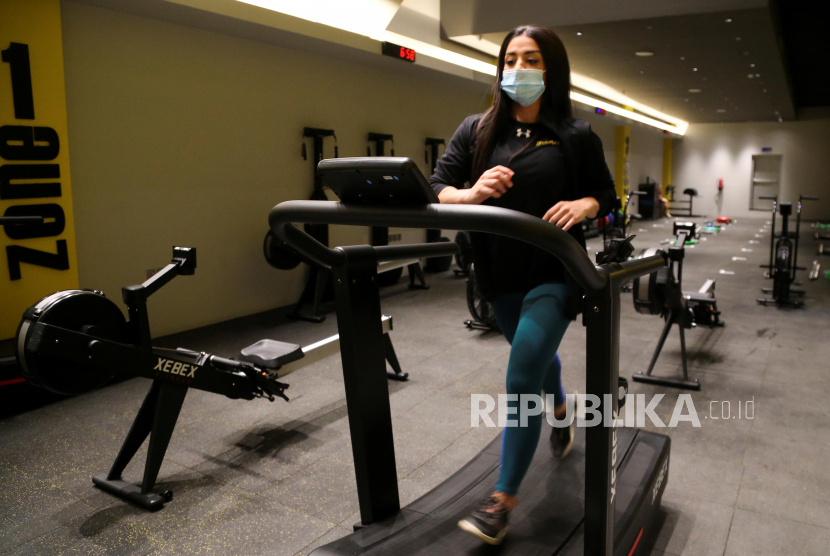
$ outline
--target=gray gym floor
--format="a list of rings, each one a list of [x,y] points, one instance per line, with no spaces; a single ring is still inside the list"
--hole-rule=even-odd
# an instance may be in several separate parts
[[[0,421],[0,554],[243,554],[302,555],[349,532],[358,515],[339,356],[333,356],[289,377],[291,402],[237,401],[193,390],[188,395],[161,472],[159,488],[174,490],[175,496],[165,509],[153,515],[94,489],[90,478],[109,469],[150,383],[137,378]],[[687,251],[684,289],[696,289],[709,277],[717,279],[717,298],[727,327],[687,331],[690,371],[704,386],[692,395],[703,427],[695,430],[688,422],[668,431],[672,438],[671,468],[663,504],[667,516],[653,554],[714,555],[827,554],[830,543],[830,468],[825,464],[830,454],[830,379],[825,367],[830,359],[830,283],[823,278],[809,283],[803,271],[806,307],[798,310],[759,306],[760,287],[770,285],[758,265],[767,261],[769,237],[762,219],[744,219]],[[430,290],[409,292],[402,283],[383,291],[383,311],[394,316],[393,342],[410,382],[389,382],[402,503],[407,504],[452,474],[498,434],[496,429],[470,427],[470,393],[501,393],[509,348],[501,335],[466,330],[465,281],[449,273],[429,276]],[[249,343],[265,337],[306,344],[334,333],[334,315],[321,325],[289,322],[266,314],[161,339],[162,345],[181,345],[230,356]],[[659,318],[635,314],[629,293],[623,295],[620,372],[627,376],[646,369],[663,323]],[[566,389],[584,391],[584,328],[575,321],[561,347]],[[671,234],[671,221],[634,224],[638,248],[654,245]],[[654,373],[672,375],[680,373],[678,333],[674,329]],[[657,412],[667,423],[679,392],[632,383],[632,393],[665,393]],[[733,417],[740,402],[754,401],[754,419],[719,419],[723,402],[730,402]],[[800,261],[809,267],[817,247],[808,226],[803,236]],[[129,480],[141,480],[141,453],[125,474]]]

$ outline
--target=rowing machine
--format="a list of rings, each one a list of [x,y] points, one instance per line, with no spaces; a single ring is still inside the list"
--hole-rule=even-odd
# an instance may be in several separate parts
[[[636,373],[631,377],[634,381],[686,389],[699,390],[701,386],[697,379],[689,379],[685,341],[685,330],[700,326],[712,328],[725,326],[721,320],[715,296],[715,281],[710,279],[696,292],[682,291],[682,270],[685,253],[685,245],[690,232],[689,228],[678,228],[675,246],[669,248],[667,255],[670,263],[667,267],[649,275],[634,280],[633,297],[635,310],[642,314],[659,315],[664,318],[665,324],[648,369],[645,373]],[[673,324],[679,325],[683,378],[661,377],[652,376],[653,370]],[[660,249],[653,248],[642,251],[640,258],[665,253]]]
[[[196,249],[174,246],[172,262],[142,284],[122,288],[123,299],[128,308],[129,320],[125,320],[121,310],[99,290],[66,290],[45,297],[25,312],[16,337],[17,356],[27,382],[61,394],[80,394],[103,386],[115,376],[150,378],[153,383],[109,472],[93,477],[94,484],[111,494],[150,510],[156,510],[172,499],[172,492],[152,492],[188,388],[193,388],[224,395],[232,399],[281,398],[288,400],[285,391],[289,385],[279,381],[289,374],[339,350],[339,334],[302,349],[299,345],[265,339],[241,350],[238,360],[180,348],[174,350],[152,346],[146,300],[176,276],[195,274]],[[122,480],[122,473],[149,435],[149,444],[142,483],[138,486]],[[407,380],[409,376],[401,371],[388,333],[392,326],[391,317],[383,316],[384,356],[394,371],[386,371],[390,379]]]

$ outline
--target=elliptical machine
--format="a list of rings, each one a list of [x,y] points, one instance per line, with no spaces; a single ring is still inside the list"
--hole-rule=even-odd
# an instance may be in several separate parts
[[[757,298],[757,302],[766,306],[771,303],[798,308],[805,304],[799,299],[793,299],[792,296],[802,296],[806,293],[802,290],[791,289],[791,285],[797,285],[796,279],[797,265],[797,257],[799,242],[802,201],[807,200],[818,200],[819,197],[800,195],[797,206],[796,217],[796,226],[794,242],[790,237],[788,227],[788,220],[792,213],[792,203],[778,203],[776,197],[760,197],[773,200],[773,218],[772,223],[774,240],[775,215],[776,209],[780,212],[782,219],[782,229],[779,238],[770,254],[769,275],[774,280],[772,288],[762,288],[762,292],[772,294],[772,298]]]

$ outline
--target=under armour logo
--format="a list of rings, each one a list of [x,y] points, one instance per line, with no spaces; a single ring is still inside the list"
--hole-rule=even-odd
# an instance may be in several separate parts
[[[522,129],[517,129],[517,137],[519,137],[530,138],[531,134],[531,130],[529,129],[523,131]]]

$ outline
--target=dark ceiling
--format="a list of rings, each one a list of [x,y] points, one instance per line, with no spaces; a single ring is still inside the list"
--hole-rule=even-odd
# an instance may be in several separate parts
[[[785,59],[794,101],[797,108],[830,107],[830,7],[826,1],[781,0],[771,7],[777,16]]]
[[[568,50],[573,70],[592,77],[649,106],[692,122],[768,121],[796,119],[796,108],[830,106],[830,17],[826,16],[828,0],[771,0],[688,0],[682,2],[661,0],[582,0],[578,3],[561,0],[514,0],[508,3],[498,0],[441,0],[441,23],[449,36],[478,35],[497,44],[514,25],[531,22],[551,27],[560,35]],[[650,57],[634,56],[637,51],[654,52]]]

